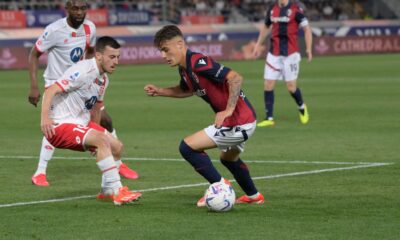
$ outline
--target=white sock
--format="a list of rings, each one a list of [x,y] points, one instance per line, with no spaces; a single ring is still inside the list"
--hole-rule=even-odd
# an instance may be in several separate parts
[[[120,158],[119,160],[115,160],[115,163],[118,169],[119,169],[122,163],[122,161]]]
[[[42,142],[40,154],[39,159],[38,167],[34,175],[42,174],[46,174],[47,164],[48,166],[48,161],[50,161],[54,153],[55,149],[48,141],[45,137],[43,137]]]
[[[112,133],[111,131],[112,136],[113,136],[117,139],[118,139],[115,128],[114,127]]]
[[[298,107],[298,108],[302,110],[303,109],[305,108],[305,104],[303,103],[302,105]]]
[[[121,186],[122,188],[122,184],[120,180],[120,176],[118,172],[118,169],[112,156],[109,156],[97,162],[97,164],[99,168],[102,172],[103,173],[102,178],[102,183],[101,185],[103,189],[112,189],[115,193]]]
[[[258,197],[259,196],[259,192],[258,192],[255,194],[247,197],[251,198],[249,199],[254,199]]]

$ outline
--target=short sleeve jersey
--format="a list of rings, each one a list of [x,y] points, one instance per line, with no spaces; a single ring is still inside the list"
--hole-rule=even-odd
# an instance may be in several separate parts
[[[215,61],[211,58],[202,54],[189,51],[188,49],[186,56],[186,69],[182,67],[179,68],[179,72],[181,77],[180,86],[183,90],[189,90],[195,93],[209,104],[215,112],[219,112],[225,110],[226,108],[229,96],[229,85],[226,78],[230,70],[230,69]],[[231,117],[225,119],[223,126],[230,127],[254,122],[256,118],[255,111],[242,90],[235,109]]]
[[[89,47],[94,47],[96,40],[96,29],[94,23],[88,20],[84,20],[84,23],[77,29],[70,27],[67,22],[67,18],[62,18],[49,25],[45,28],[44,32],[38,39],[35,44],[36,50],[39,52],[48,52],[47,68],[44,73],[45,85],[47,87],[54,83],[67,69],[75,63],[83,59],[85,53]]]
[[[272,27],[271,32],[271,40],[270,53],[276,56],[287,56],[299,51],[298,44],[298,36],[299,26],[304,27],[309,24],[307,19],[304,14],[304,10],[294,2],[290,1],[285,7],[280,7],[278,3],[274,4],[267,12],[267,15],[265,21],[265,25],[268,27]]]
[[[71,123],[80,124],[86,126],[90,120],[90,111],[96,102],[103,102],[105,91],[109,82],[107,74],[100,74],[98,67],[94,58],[85,60],[71,67],[55,82],[64,92],[54,96],[51,106],[50,113],[50,118],[54,120],[57,123]]]

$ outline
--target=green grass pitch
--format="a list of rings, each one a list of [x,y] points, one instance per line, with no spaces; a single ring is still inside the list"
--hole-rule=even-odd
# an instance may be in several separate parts
[[[146,65],[120,66],[111,77],[111,83],[105,99],[107,110],[112,117],[119,137],[124,142],[126,163],[140,173],[140,179],[133,181],[122,180],[125,185],[143,192],[143,197],[138,203],[119,207],[94,199],[100,185],[100,174],[93,159],[86,153],[56,150],[56,158],[49,163],[48,176],[51,186],[47,188],[34,187],[29,180],[36,167],[42,135],[40,131],[40,108],[35,108],[27,102],[29,83],[27,71],[0,71],[1,122],[0,127],[0,239],[236,239],[272,239],[276,240],[311,239],[353,240],[400,239],[400,161],[399,157],[400,129],[400,55],[389,54],[315,58],[311,64],[302,61],[299,83],[311,117],[308,125],[300,125],[295,104],[281,81],[276,85],[275,126],[271,128],[258,128],[247,144],[241,159],[248,162],[257,187],[266,197],[265,205],[237,206],[230,212],[214,213],[196,207],[195,203],[208,185],[179,155],[178,146],[182,138],[214,122],[214,115],[210,107],[197,97],[185,99],[151,98],[144,94],[143,88],[146,83],[168,86],[178,84],[177,70],[166,65]],[[222,62],[244,75],[243,89],[257,111],[259,121],[264,117],[263,96],[263,61]],[[222,174],[229,179],[233,178],[218,161],[218,151],[213,150],[208,152]],[[233,183],[237,196],[244,193]]]

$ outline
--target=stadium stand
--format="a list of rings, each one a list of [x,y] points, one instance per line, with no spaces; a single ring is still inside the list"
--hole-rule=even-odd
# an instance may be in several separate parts
[[[265,16],[267,7],[273,4],[276,0],[169,0],[94,0],[89,2],[92,9],[99,9],[103,8],[112,9],[119,9],[142,10],[149,11],[161,21],[166,22],[179,23],[182,16],[205,16],[222,15],[225,23],[240,22],[255,22],[262,21]],[[302,0],[301,2],[306,10],[310,21],[339,20],[368,19],[369,18],[379,19],[383,18],[388,19],[394,19],[400,16],[400,5],[398,0]],[[16,1],[6,0],[0,2],[0,9],[5,10],[43,10],[62,9],[64,1],[60,0],[49,1],[41,0],[24,0]]]

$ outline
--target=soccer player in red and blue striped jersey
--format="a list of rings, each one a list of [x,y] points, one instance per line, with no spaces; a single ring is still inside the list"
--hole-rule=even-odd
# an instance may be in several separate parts
[[[144,89],[147,95],[181,98],[197,95],[209,104],[215,113],[215,118],[211,125],[183,139],[179,147],[182,157],[192,165],[196,171],[210,183],[220,182],[230,183],[222,177],[212,163],[205,150],[215,148],[221,149],[220,161],[233,175],[240,186],[246,194],[237,199],[235,203],[253,203],[260,204],[264,202],[264,197],[256,188],[250,175],[247,165],[241,160],[239,155],[244,149],[244,144],[253,133],[256,127],[256,118],[254,110],[241,88],[243,77],[236,72],[216,62],[208,56],[190,51],[186,46],[182,33],[179,28],[173,25],[169,25],[164,27],[155,34],[154,45],[160,50],[162,56],[170,66],[179,66],[180,83],[174,87],[163,88],[150,84],[146,85]],[[200,207],[205,206],[205,200],[203,196],[196,204]]]
[[[256,44],[254,49],[253,56],[258,57],[261,53],[262,45],[269,33],[271,33],[271,42],[269,51],[267,55],[264,73],[264,95],[266,116],[265,120],[256,125],[262,127],[271,126],[275,124],[273,116],[274,98],[274,88],[277,80],[284,80],[288,90],[298,106],[300,119],[301,123],[307,124],[309,120],[309,116],[306,104],[305,104],[300,90],[297,86],[297,81],[299,70],[301,57],[299,52],[298,41],[298,33],[300,26],[304,31],[307,58],[309,62],[312,60],[312,35],[310,26],[308,21],[304,14],[304,10],[295,1],[285,0],[278,0],[267,12],[265,23],[262,27]]]

